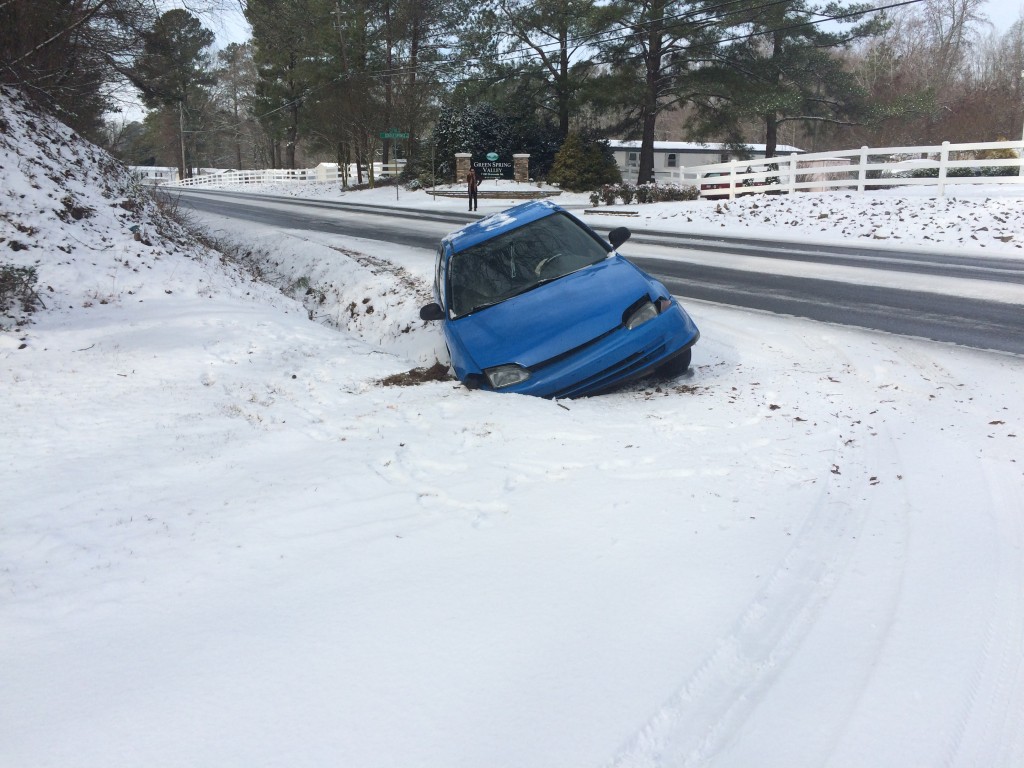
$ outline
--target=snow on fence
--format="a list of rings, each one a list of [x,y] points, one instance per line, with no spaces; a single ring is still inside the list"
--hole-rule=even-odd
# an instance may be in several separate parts
[[[770,159],[740,160],[683,168],[683,182],[705,187],[701,194],[732,198],[754,192],[794,193],[804,191],[853,190],[858,191],[899,186],[933,186],[937,196],[942,197],[948,184],[1024,184],[1024,140],[1012,141],[944,144],[937,146],[901,146],[778,156]],[[136,169],[145,180],[170,186],[219,187],[276,182],[297,183],[337,182],[343,179],[338,164],[322,163],[314,169],[273,169],[248,171],[204,169],[197,176],[179,181],[175,171],[172,179],[156,178],[151,169]],[[405,161],[401,160],[396,164],[375,164],[374,177],[381,178],[399,174]],[[348,178],[355,177],[354,168]]]
[[[941,146],[865,147],[855,150],[778,156],[770,159],[742,160],[684,168],[683,181],[706,187],[701,194],[734,197],[755,192],[795,193],[799,191],[854,190],[861,192],[872,189],[900,186],[935,186],[936,195],[942,198],[947,184],[1024,184],[1024,140],[952,144],[944,141]]]
[[[342,175],[337,163],[322,163],[314,168],[302,169],[274,169],[246,170],[200,169],[195,176],[179,180],[176,169],[163,169],[174,172],[172,178],[153,173],[155,169],[139,168],[134,169],[144,181],[161,184],[165,186],[219,188],[252,184],[269,183],[321,183],[342,181]],[[380,179],[399,174],[405,165],[405,161],[401,159],[398,163],[388,164],[376,163],[374,169],[375,178]],[[354,165],[350,170],[350,179],[356,176]]]

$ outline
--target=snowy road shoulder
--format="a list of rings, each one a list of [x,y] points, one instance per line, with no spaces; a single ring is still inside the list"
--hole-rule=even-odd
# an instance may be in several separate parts
[[[6,453],[0,468],[0,765],[91,768],[151,766],[530,766],[1017,766],[1024,763],[1024,578],[1023,361],[999,355],[695,302],[690,308],[702,331],[689,376],[585,400],[560,402],[466,390],[450,379],[387,387],[381,380],[434,360],[441,335],[417,318],[432,270],[429,254],[221,222],[219,236],[242,244],[226,261],[168,221],[97,151],[3,93],[1,233],[12,265],[36,267],[46,307],[0,334],[0,437]],[[238,264],[264,272],[287,296],[251,278]],[[57,164],[83,173],[46,172]]]
[[[88,329],[38,323],[3,389],[20,449],[11,469],[19,481],[4,528],[6,689],[22,704],[1,738],[4,759],[19,764],[41,755],[52,764],[117,765],[104,724],[118,721],[133,759],[272,765],[283,754],[307,763],[392,764],[661,765],[663,756],[728,764],[795,749],[827,759],[885,761],[908,745],[935,758],[992,756],[986,728],[995,728],[1010,756],[1021,754],[995,710],[1020,706],[1020,669],[1010,661],[1020,632],[1021,575],[1011,556],[1022,544],[1019,392],[1024,385],[1019,359],[702,305],[692,308],[704,332],[689,378],[567,404],[465,391],[452,381],[383,389],[377,379],[410,366],[433,349],[428,330],[401,332],[415,305],[393,289],[394,272],[372,272],[377,255],[366,243],[331,248],[269,233],[282,264],[289,259],[315,292],[330,283],[322,308],[375,307],[344,318],[346,334],[309,321],[294,305],[262,308],[215,291],[199,315],[176,303],[144,314],[103,306]],[[906,693],[895,731],[894,690]],[[52,723],[70,723],[54,741]]]

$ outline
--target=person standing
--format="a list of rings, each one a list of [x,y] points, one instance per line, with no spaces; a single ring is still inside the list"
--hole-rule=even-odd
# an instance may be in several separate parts
[[[471,167],[466,178],[468,194],[469,211],[476,211],[478,203],[478,192],[479,180],[475,168]]]

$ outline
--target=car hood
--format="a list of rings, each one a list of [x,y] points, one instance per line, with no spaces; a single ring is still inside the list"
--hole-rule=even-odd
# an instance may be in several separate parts
[[[637,300],[650,295],[651,283],[639,270],[616,254],[603,261],[498,304],[452,322],[451,327],[481,370],[507,362],[531,367],[583,345],[621,325],[624,311]]]

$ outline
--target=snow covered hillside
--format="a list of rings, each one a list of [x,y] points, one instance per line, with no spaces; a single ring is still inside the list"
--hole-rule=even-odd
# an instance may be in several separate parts
[[[0,333],[1,466],[0,482],[0,766],[425,766],[998,766],[1024,764],[1024,471],[1022,359],[698,303],[687,305],[702,331],[691,375],[585,400],[556,402],[467,390],[441,375],[401,376],[436,359],[439,331],[417,319],[432,266],[430,252],[206,218],[231,260],[196,242],[97,151],[4,91],[0,103],[0,268],[35,268],[42,307],[29,317],[11,306]]]

